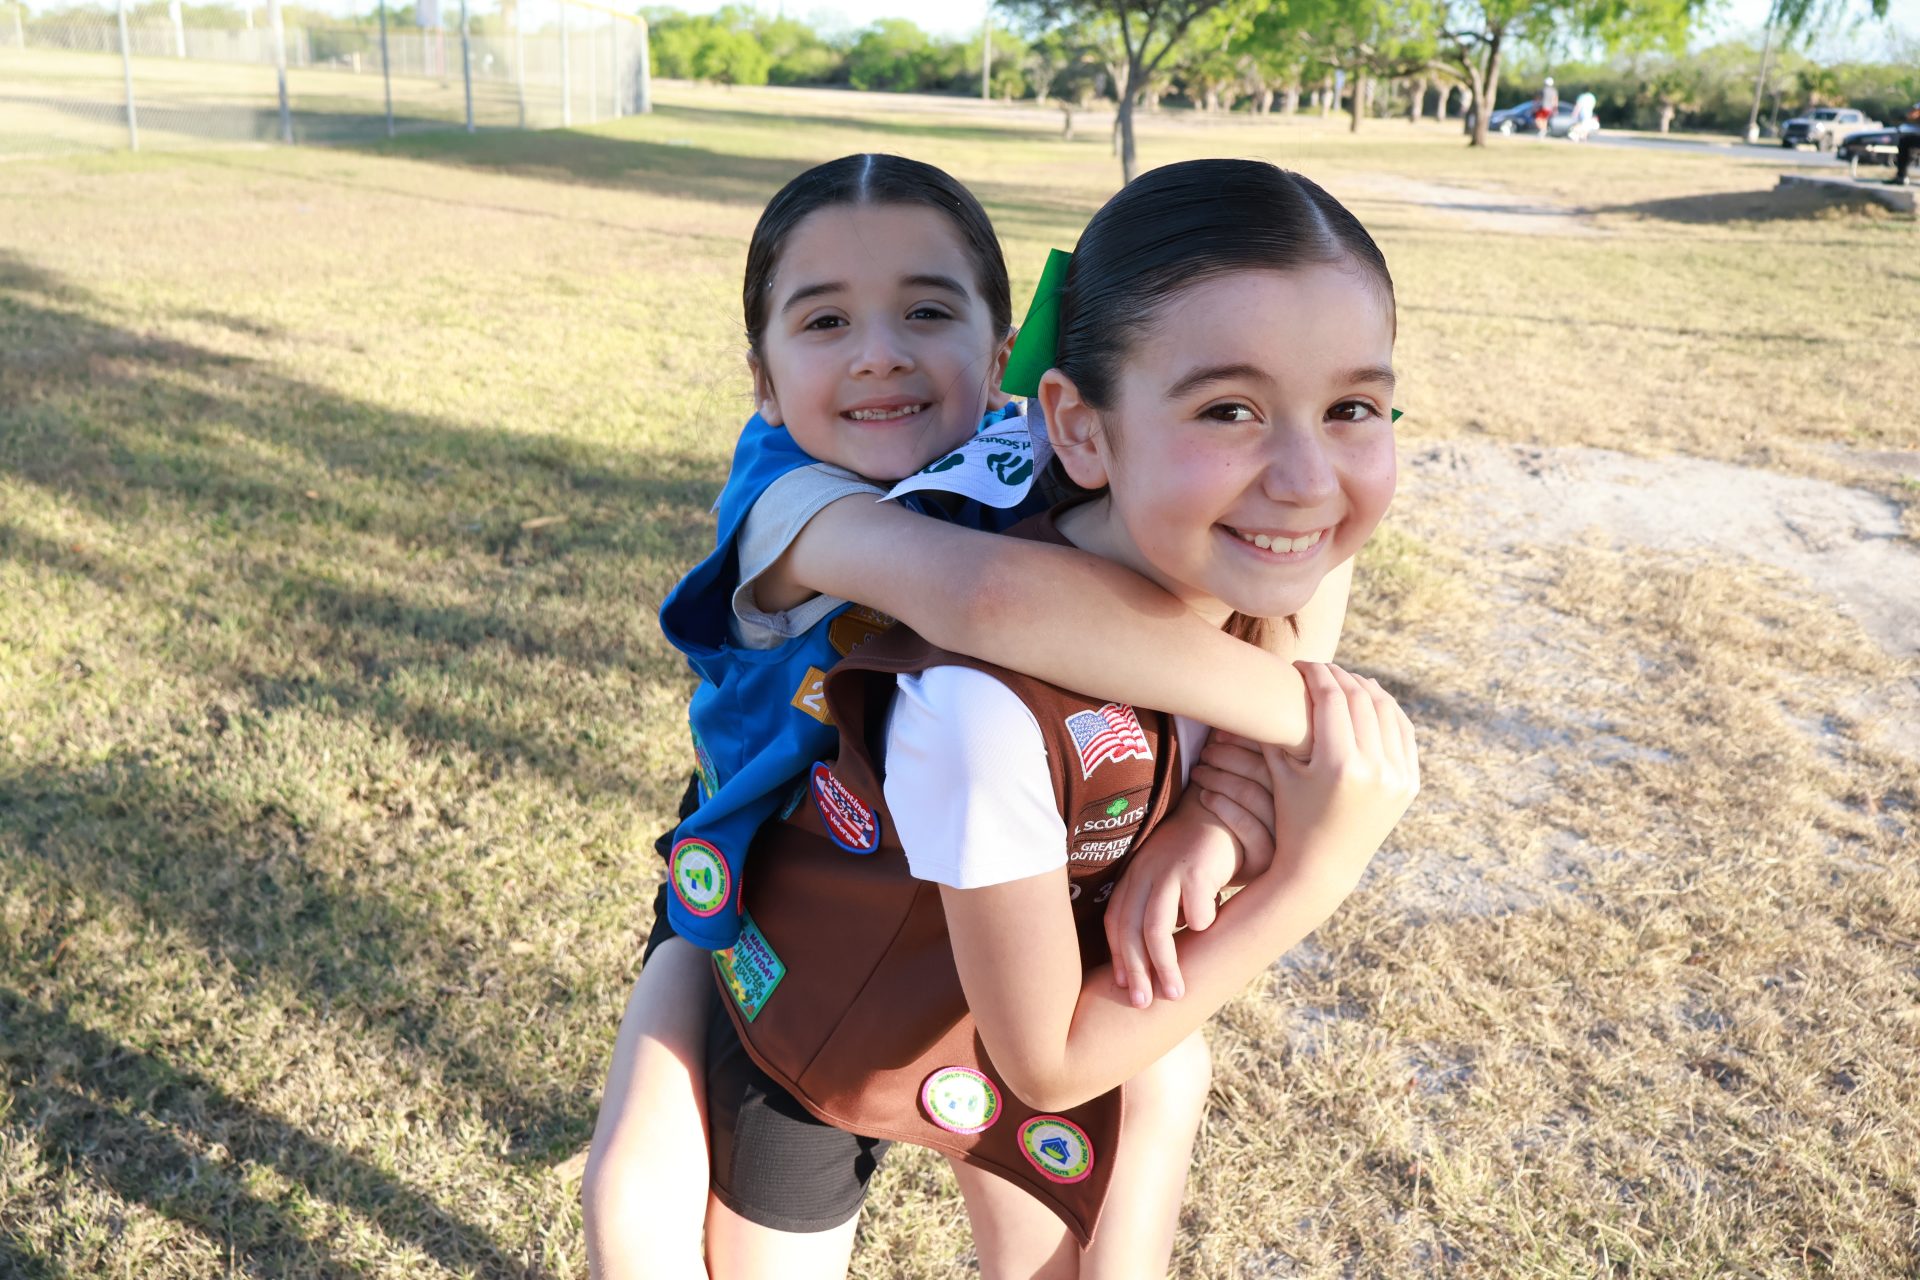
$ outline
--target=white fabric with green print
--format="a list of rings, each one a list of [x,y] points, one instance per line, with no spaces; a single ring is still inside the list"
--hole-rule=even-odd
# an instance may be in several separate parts
[[[1038,418],[1016,417],[992,425],[957,450],[940,457],[920,471],[896,484],[885,496],[891,501],[922,490],[954,493],[994,508],[1010,508],[1024,500],[1032,487],[1037,472],[1049,458],[1042,429],[1038,446],[1028,423],[1040,427]]]

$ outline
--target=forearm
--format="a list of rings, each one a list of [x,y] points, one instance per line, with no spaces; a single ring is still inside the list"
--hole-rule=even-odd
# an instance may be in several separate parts
[[[1183,932],[1176,941],[1186,991],[1180,1000],[1157,1000],[1144,1010],[1130,1005],[1126,992],[1116,987],[1107,964],[1086,973],[1069,1023],[1050,1062],[1034,1062],[1028,1086],[1039,1096],[1022,1095],[1030,1104],[1055,1109],[1073,1106],[1123,1083],[1164,1055],[1331,915],[1352,888],[1352,881],[1338,878],[1290,879],[1272,875],[1260,877],[1221,906],[1217,921],[1206,932]]]
[[[1263,742],[1299,749],[1308,739],[1308,704],[1302,679],[1289,660],[1229,636],[1146,579],[1112,562],[1073,549],[1037,546],[1033,550],[1058,553],[1015,571],[998,564],[985,565],[973,589],[973,608],[956,620],[953,640],[934,642],[1092,697],[1173,712]],[[1085,644],[1061,644],[1063,631],[1098,639]]]
[[[1081,550],[967,530],[863,498],[847,498],[818,512],[792,548],[780,572],[807,590],[856,600],[901,619],[933,643],[1091,696],[1170,711],[1261,741],[1298,749],[1307,739],[1307,704],[1303,683],[1289,660],[1234,639],[1205,622],[1172,596],[1133,572]],[[1062,636],[1089,637],[1087,644],[1062,644]]]

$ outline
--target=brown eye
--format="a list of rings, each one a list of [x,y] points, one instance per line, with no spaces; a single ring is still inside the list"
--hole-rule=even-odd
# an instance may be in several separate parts
[[[1348,400],[1334,405],[1328,412],[1328,416],[1337,421],[1348,422],[1360,422],[1379,415],[1379,411],[1370,403],[1358,400]]]
[[[1203,413],[1203,417],[1215,422],[1230,423],[1248,422],[1256,419],[1254,411],[1247,405],[1232,402],[1209,406]]]

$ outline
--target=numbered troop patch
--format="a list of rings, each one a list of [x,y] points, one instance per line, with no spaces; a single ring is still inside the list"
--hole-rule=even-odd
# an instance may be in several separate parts
[[[669,877],[674,893],[686,910],[698,917],[710,917],[720,912],[727,903],[731,878],[727,862],[715,847],[705,841],[691,838],[680,841],[674,848],[670,858]]]
[[[790,702],[793,707],[814,718],[822,724],[831,726],[833,722],[826,704],[824,685],[825,674],[820,668],[809,666]]]
[[[1094,1155],[1090,1140],[1082,1128],[1059,1115],[1041,1115],[1028,1121],[1019,1129],[1019,1143],[1023,1155],[1045,1178],[1058,1183],[1076,1183],[1087,1177],[1091,1171]]]
[[[852,853],[869,854],[877,850],[880,843],[880,820],[876,811],[837,779],[823,761],[814,765],[811,775],[812,792],[817,810],[828,835],[838,847]]]
[[[999,1094],[990,1079],[977,1070],[960,1066],[938,1068],[924,1081],[920,1094],[921,1107],[932,1124],[953,1133],[967,1135],[981,1132],[991,1126],[998,1117],[1001,1107]]]

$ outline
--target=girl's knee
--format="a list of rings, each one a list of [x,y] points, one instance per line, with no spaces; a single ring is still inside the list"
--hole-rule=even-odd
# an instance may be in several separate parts
[[[1212,1065],[1210,1051],[1203,1035],[1196,1031],[1171,1049],[1131,1083],[1130,1089],[1139,1101],[1150,1105],[1163,1102],[1203,1100],[1211,1084]]]

